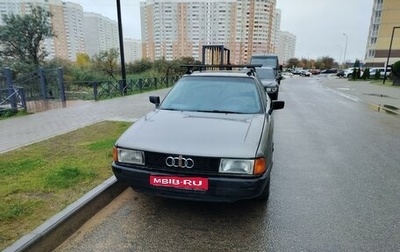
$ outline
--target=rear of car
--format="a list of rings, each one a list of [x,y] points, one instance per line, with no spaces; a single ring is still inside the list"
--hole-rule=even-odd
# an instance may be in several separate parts
[[[261,64],[264,67],[270,67],[274,69],[275,70],[279,70],[279,63],[278,56],[274,54],[268,54],[264,55],[253,55],[250,60],[250,64],[253,65]]]
[[[272,110],[283,108],[283,102],[270,103],[269,99],[256,77],[243,73],[226,73],[219,71],[215,73],[195,73],[184,76],[177,82],[161,103],[159,97],[151,97],[150,100],[156,104],[156,109],[148,114],[130,127],[117,141],[114,148],[112,168],[117,179],[131,186],[134,190],[157,196],[191,200],[210,201],[233,201],[253,198],[268,199],[270,174],[272,168],[273,134],[273,123]]]
[[[273,69],[276,77],[280,77],[281,67],[279,63],[279,60],[278,55],[274,54],[265,54],[261,55],[253,55],[250,60],[250,64],[252,65],[256,65],[261,64],[263,68],[264,67],[269,67]],[[281,78],[279,78],[277,81],[279,85],[280,83]]]

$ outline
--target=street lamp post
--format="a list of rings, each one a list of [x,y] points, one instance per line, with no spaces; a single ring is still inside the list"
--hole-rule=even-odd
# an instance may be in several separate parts
[[[391,54],[393,40],[395,29],[396,29],[400,28],[400,26],[396,26],[394,27],[393,28],[391,38],[389,49],[387,60],[385,67],[384,77],[383,82],[384,85],[385,83],[385,81],[387,77],[386,76],[387,72],[387,68],[389,64],[389,61]]]
[[[117,13],[118,23],[119,39],[120,55],[121,65],[122,85],[122,94],[125,94],[126,92],[126,74],[125,65],[124,50],[123,35],[122,22],[121,11],[120,0],[116,0]]]
[[[338,64],[340,68],[340,64],[343,64],[339,62],[343,62],[340,60],[342,59],[342,55],[343,47],[342,46],[337,44],[336,47],[337,45],[340,49],[340,54],[338,60]]]
[[[344,54],[343,63],[344,61],[345,69],[346,67],[346,57],[348,42],[348,38],[347,34],[343,33],[344,37],[345,35],[346,40]]]

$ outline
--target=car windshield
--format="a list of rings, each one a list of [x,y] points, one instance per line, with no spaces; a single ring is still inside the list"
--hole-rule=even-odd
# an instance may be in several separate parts
[[[180,79],[165,98],[159,109],[171,110],[207,112],[220,113],[229,113],[252,114],[261,113],[261,102],[259,93],[255,82],[252,78],[240,77],[229,77],[225,76],[221,77],[207,76],[187,76]]]
[[[273,69],[259,68],[257,68],[256,71],[257,74],[260,79],[275,79],[275,75]]]

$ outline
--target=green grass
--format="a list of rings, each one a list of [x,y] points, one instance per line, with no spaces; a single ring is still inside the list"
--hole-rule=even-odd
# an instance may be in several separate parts
[[[0,249],[4,249],[76,200],[112,175],[111,165],[112,159],[112,147],[119,135],[129,127],[132,123],[124,122],[103,122],[62,135],[0,155],[0,195],[1,199],[0,208]]]
[[[14,110],[8,109],[10,110],[4,110],[0,111],[0,120],[3,120],[11,117],[15,117],[27,115],[31,114],[29,113],[24,110]]]

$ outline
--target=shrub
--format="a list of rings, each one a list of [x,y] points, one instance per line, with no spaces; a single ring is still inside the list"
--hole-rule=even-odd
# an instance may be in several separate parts
[[[375,80],[379,80],[381,75],[381,73],[378,69],[375,73],[374,78]]]
[[[366,80],[370,78],[370,69],[368,68],[366,68],[363,73],[361,77],[361,79]]]
[[[400,78],[400,61],[395,62],[392,66],[392,71],[393,75],[394,75],[399,78]]]

